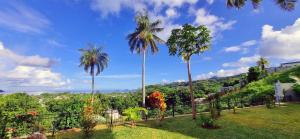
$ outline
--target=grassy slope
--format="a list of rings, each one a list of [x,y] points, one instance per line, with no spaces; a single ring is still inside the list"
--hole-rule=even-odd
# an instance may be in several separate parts
[[[226,138],[230,139],[241,138],[251,138],[255,139],[264,138],[295,138],[295,139],[300,137],[300,104],[290,104],[285,107],[276,108],[272,109],[267,109],[263,106],[259,107],[242,109],[238,111],[238,114],[233,114],[230,112],[222,112],[223,116],[218,120],[219,125],[221,125],[221,129],[212,130],[200,128],[195,121],[191,120],[191,116],[183,117],[179,117],[170,119],[166,119],[160,127],[156,126],[155,122],[151,121],[145,123],[141,123],[135,128],[125,127],[121,126],[114,128],[113,132],[109,132],[104,126],[99,126],[95,134],[92,138],[112,138],[123,139],[140,138],[147,139],[164,138],[169,139],[188,138]],[[56,138],[73,139],[78,139],[83,138],[81,132],[75,131],[58,135]]]

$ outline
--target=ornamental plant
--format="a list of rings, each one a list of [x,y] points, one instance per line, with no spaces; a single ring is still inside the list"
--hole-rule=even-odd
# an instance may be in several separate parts
[[[158,111],[157,119],[161,121],[164,119],[164,113],[166,109],[166,106],[165,99],[162,93],[158,91],[154,91],[149,97],[148,95],[148,99],[150,106]]]
[[[145,113],[147,115],[148,112],[147,109],[140,107],[135,107],[133,108],[129,108],[124,110],[123,114],[127,116],[126,119],[127,121],[128,119],[131,123],[131,127],[134,127],[136,125],[136,121],[141,120],[142,118],[142,113]]]
[[[89,106],[88,106],[84,108],[83,117],[82,122],[81,120],[81,125],[82,129],[84,132],[86,137],[88,137],[92,135],[94,127],[98,124],[97,123],[93,116],[93,107]]]

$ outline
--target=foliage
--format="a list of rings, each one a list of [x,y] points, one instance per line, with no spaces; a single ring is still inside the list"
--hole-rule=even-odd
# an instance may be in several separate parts
[[[250,67],[248,71],[248,74],[247,79],[249,83],[255,81],[259,80],[261,73],[260,69],[258,68],[260,67]]]
[[[203,128],[213,129],[218,128],[220,127],[216,124],[216,121],[212,118],[203,114],[201,114],[199,118],[200,124]]]
[[[295,84],[291,87],[293,87],[293,91],[299,94],[300,96],[300,85],[299,84]]]
[[[148,100],[152,108],[157,109],[158,111],[158,118],[159,120],[163,120],[164,116],[164,113],[166,109],[166,106],[165,99],[162,93],[158,91],[153,92],[149,97],[148,95]]]
[[[109,58],[107,53],[103,52],[102,47],[97,47],[93,44],[88,44],[89,46],[89,48],[85,49],[80,49],[81,53],[82,53],[80,59],[80,67],[84,67],[84,70],[92,76],[92,99],[91,103],[93,104],[94,100],[94,78],[95,74],[96,76],[100,74],[108,65]],[[96,73],[95,71],[96,68]]]
[[[88,137],[92,135],[94,127],[97,125],[97,122],[94,117],[93,112],[93,107],[89,106],[85,107],[83,114],[83,117],[81,123],[81,127],[86,137]]]
[[[123,114],[127,116],[127,119],[125,119],[131,121],[131,126],[135,126],[135,123],[136,121],[141,119],[142,117],[142,113],[146,114],[146,116],[148,112],[147,109],[140,107],[136,107],[132,108],[129,108],[125,110],[124,110]]]
[[[95,139],[101,138],[108,139],[137,139],[141,138],[146,139],[158,138],[169,139],[193,139],[197,138],[206,139],[221,139],[225,138],[232,139],[245,139],[249,138],[258,139],[271,139],[275,138],[286,139],[297,139],[300,135],[300,125],[299,121],[300,113],[300,104],[287,104],[286,107],[279,107],[275,109],[267,109],[264,107],[253,107],[246,109],[241,109],[238,114],[232,114],[232,112],[224,112],[224,115],[218,119],[217,124],[223,127],[222,129],[210,130],[203,128],[199,128],[200,124],[198,118],[196,123],[190,116],[185,116],[166,119],[163,122],[162,126],[157,126],[154,121],[150,121],[138,123],[139,126],[133,129],[127,126],[120,126],[111,132],[107,131],[105,125],[97,130],[92,138]],[[82,139],[82,132],[71,131],[69,132],[65,132],[53,138],[49,137],[49,139],[59,138],[72,139]]]
[[[29,134],[34,131],[35,131],[35,125],[37,121],[37,114],[41,114],[46,111],[45,110],[39,103],[37,99],[37,98],[31,96],[24,93],[18,93],[14,94],[11,94],[0,97],[0,138],[3,138],[8,135],[6,131],[9,131],[13,137],[23,135]]]
[[[131,53],[132,52],[136,52],[143,55],[142,74],[142,92],[143,100],[142,104],[144,108],[145,106],[146,97],[145,80],[145,70],[146,52],[149,45],[153,54],[159,51],[156,43],[165,43],[162,39],[157,36],[157,32],[158,33],[164,30],[160,27],[159,26],[161,23],[160,19],[153,22],[150,21],[150,20],[147,12],[143,13],[139,12],[136,17],[136,20],[137,26],[134,32],[129,34],[127,37]]]
[[[194,120],[196,117],[196,108],[194,98],[194,93],[192,85],[192,79],[190,71],[190,64],[191,56],[197,54],[199,55],[209,49],[211,45],[211,38],[209,29],[203,25],[199,26],[193,26],[188,24],[184,24],[181,29],[173,29],[171,35],[167,41],[167,45],[169,49],[169,54],[174,56],[175,55],[182,58],[187,64],[188,77],[191,100],[192,108],[192,114]]]

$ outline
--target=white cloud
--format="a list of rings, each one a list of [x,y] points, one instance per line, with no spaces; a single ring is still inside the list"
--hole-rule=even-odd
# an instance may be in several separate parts
[[[4,46],[2,42],[0,42],[0,60],[2,59],[4,60],[11,61],[18,65],[29,66],[46,67],[50,67],[53,63],[53,61],[48,58],[44,58],[39,56],[40,55],[30,56],[23,56],[15,53],[8,49],[4,48]]]
[[[113,79],[128,79],[139,78],[142,76],[139,74],[120,74],[118,75],[103,75],[99,76],[100,78]]]
[[[237,46],[233,46],[225,48],[225,52],[236,52],[241,50],[241,48]]]
[[[157,35],[162,38],[162,39],[166,41],[170,35],[172,29],[179,28],[182,26],[174,23],[174,19],[180,16],[176,9],[181,7],[185,4],[191,5],[197,3],[198,0],[115,0],[111,1],[103,0],[92,0],[91,5],[91,9],[100,13],[102,17],[105,17],[111,14],[112,15],[117,15],[124,9],[130,9],[136,12],[139,11],[147,10],[151,19],[154,20],[160,19],[162,22],[161,28],[162,27],[165,29],[161,32]]]
[[[241,57],[238,61],[234,62],[225,63],[221,66],[226,67],[240,67],[249,66],[249,64],[253,64],[257,62],[259,60],[260,56],[258,55],[253,55],[255,56],[245,57]]]
[[[0,69],[0,81],[2,85],[5,84],[7,88],[11,88],[9,89],[20,87],[51,87],[56,88],[68,85],[71,81],[67,79],[63,79],[62,75],[58,73],[53,72],[50,68],[51,64],[51,60],[48,58],[46,58],[38,56],[25,56],[17,54],[8,49],[5,48],[2,42],[0,42],[0,65],[3,65]]]
[[[197,79],[199,80],[203,80],[208,79],[214,77],[227,77],[237,75],[244,73],[246,73],[247,72],[249,67],[239,67],[241,68],[233,69],[226,69],[228,70],[221,69],[215,72],[210,72],[206,74],[201,74],[196,76]]]
[[[185,82],[185,80],[181,79],[174,81],[180,83],[182,82]]]
[[[210,3],[210,5],[214,3],[214,0],[206,0],[209,5]]]
[[[279,30],[274,30],[273,26],[268,25],[264,25],[262,31],[261,46],[259,49],[259,54],[265,57],[273,58],[283,60],[300,60],[300,18],[298,18],[293,25],[287,26]]]
[[[177,9],[171,8],[170,8],[166,10],[166,16],[169,18],[178,17],[179,16],[176,10]]]
[[[15,1],[9,1],[6,6],[1,8],[0,11],[0,26],[7,28],[9,28],[20,32],[29,33],[40,33],[44,31],[42,30],[46,28],[50,25],[50,21],[47,18],[37,11]]]
[[[235,46],[226,47],[224,50],[226,52],[234,52],[243,51],[245,53],[248,51],[249,47],[253,46],[257,44],[257,41],[255,40],[250,40],[248,41],[247,41]]]
[[[225,22],[224,19],[215,15],[211,14],[204,9],[205,8],[201,8],[195,11],[192,10],[191,13],[195,13],[196,18],[194,22],[194,24],[199,25],[206,25],[211,31],[214,36],[218,33],[222,31],[228,30],[232,28],[232,26],[237,22],[233,20],[232,20]]]
[[[180,7],[185,4],[194,4],[199,0],[110,0],[92,0],[91,5],[92,10],[100,12],[103,18],[110,14],[114,14],[118,15],[120,11],[124,8],[126,8],[134,10],[135,12],[149,9],[151,6],[156,10],[160,11],[163,7],[167,7],[171,8]]]

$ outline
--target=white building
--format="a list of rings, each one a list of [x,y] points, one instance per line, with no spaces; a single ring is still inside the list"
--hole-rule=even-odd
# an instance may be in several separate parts
[[[300,61],[295,61],[297,62],[282,63],[280,66],[280,68],[284,68],[284,69],[288,68],[292,68],[298,66],[300,66]]]

